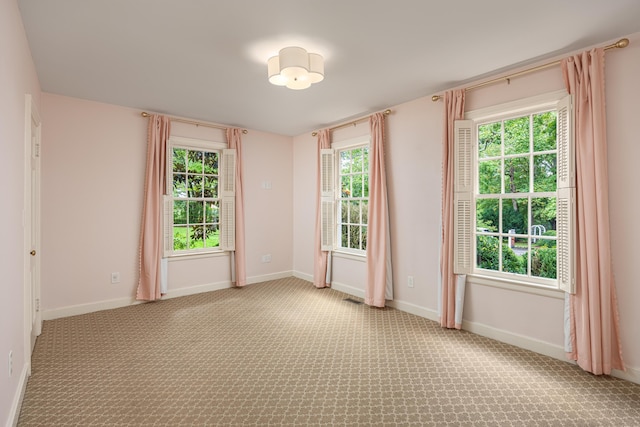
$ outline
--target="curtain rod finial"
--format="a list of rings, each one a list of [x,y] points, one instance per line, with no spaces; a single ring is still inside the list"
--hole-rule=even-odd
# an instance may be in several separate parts
[[[150,114],[146,112],[142,111],[144,112],[141,112],[141,116],[147,118],[145,117],[150,117]]]
[[[615,44],[616,49],[617,48],[624,48],[628,46],[629,44],[629,40],[628,38],[624,38],[620,40]]]
[[[440,95],[433,95],[432,98],[432,102],[436,102],[440,100],[443,97]]]

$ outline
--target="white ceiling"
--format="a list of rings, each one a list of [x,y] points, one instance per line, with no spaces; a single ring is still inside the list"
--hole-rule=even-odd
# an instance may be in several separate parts
[[[452,87],[482,75],[597,44],[640,31],[640,1],[636,0],[324,0],[217,0],[18,0],[37,71],[43,91],[184,117],[287,135],[296,135],[344,121]],[[325,57],[325,80],[303,91],[294,91],[267,83],[266,60],[284,46],[299,45]]]

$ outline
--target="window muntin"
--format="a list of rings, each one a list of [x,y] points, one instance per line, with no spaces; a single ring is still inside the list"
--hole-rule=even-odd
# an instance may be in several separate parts
[[[175,145],[171,149],[171,178],[173,205],[173,252],[178,253],[184,253],[210,251],[219,248],[220,234],[220,214],[219,173],[220,151]]]
[[[475,208],[475,272],[518,275],[522,281],[551,285],[556,279],[556,222],[557,170],[556,111],[547,109],[517,116],[477,123],[476,129]]]
[[[337,194],[338,247],[349,251],[362,252],[366,250],[368,218],[369,178],[369,144],[364,144],[336,150],[338,181],[340,187]]]

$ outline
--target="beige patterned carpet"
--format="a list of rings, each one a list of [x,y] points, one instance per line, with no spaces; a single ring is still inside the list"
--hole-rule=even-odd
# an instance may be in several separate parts
[[[640,385],[609,377],[594,377],[573,365],[465,332],[445,330],[432,321],[393,309],[376,309],[346,301],[347,295],[330,289],[317,290],[308,282],[293,278],[253,285],[243,289],[230,289],[45,322],[33,355],[33,373],[29,380],[18,426],[231,426],[306,425],[535,426],[640,426]]]

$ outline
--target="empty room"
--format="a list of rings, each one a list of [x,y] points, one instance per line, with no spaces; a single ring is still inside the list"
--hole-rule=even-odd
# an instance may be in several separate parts
[[[634,277],[640,238],[639,148],[636,125],[640,114],[640,3],[634,0],[450,1],[238,1],[232,2],[148,0],[79,1],[0,0],[0,182],[4,182],[0,268],[4,272],[0,302],[0,426],[124,425],[193,426],[217,425],[637,426],[640,422],[640,292]]]

